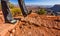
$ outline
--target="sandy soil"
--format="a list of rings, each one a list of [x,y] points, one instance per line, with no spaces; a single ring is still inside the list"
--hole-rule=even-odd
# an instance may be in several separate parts
[[[38,14],[33,13],[24,18],[24,17],[21,17],[19,16],[19,17],[14,17],[16,18],[19,19],[19,21],[17,21],[17,23],[14,25],[13,24],[9,24],[9,23],[4,23],[3,15],[2,16],[0,16],[0,36],[60,36],[60,17],[59,16],[47,16],[47,15],[38,15]],[[21,19],[21,20],[20,20]]]

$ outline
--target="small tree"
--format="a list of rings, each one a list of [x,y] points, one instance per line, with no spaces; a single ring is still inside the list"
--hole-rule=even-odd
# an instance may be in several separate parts
[[[42,8],[43,9],[39,9],[37,13],[41,15],[44,14],[46,14],[46,10]]]

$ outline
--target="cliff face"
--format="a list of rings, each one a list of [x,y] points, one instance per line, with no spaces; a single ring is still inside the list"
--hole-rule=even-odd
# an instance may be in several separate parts
[[[21,17],[16,17],[22,20],[20,20],[14,25],[6,23],[0,24],[0,36],[60,36],[60,17],[58,16],[49,16],[45,15],[47,16],[43,15],[39,15],[34,13],[31,14],[24,18],[25,17],[19,18]]]
[[[57,4],[52,7],[50,8],[56,12],[60,12],[60,5]]]

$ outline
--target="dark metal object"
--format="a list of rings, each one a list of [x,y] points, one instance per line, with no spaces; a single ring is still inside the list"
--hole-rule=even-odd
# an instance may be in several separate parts
[[[24,0],[18,0],[19,5],[22,12],[23,16],[27,16],[28,15],[28,11],[25,5]]]
[[[14,18],[13,18],[9,8],[8,2],[10,1],[8,0],[1,0],[2,10],[4,16],[5,22],[9,22],[15,20]],[[25,5],[24,0],[18,0],[19,5],[21,9],[23,16],[25,17],[29,14],[32,12],[28,13],[28,11]],[[15,22],[17,21],[13,21]]]
[[[9,8],[8,1],[10,0],[1,0],[2,10],[4,17],[5,21],[9,21],[13,20],[12,15]]]

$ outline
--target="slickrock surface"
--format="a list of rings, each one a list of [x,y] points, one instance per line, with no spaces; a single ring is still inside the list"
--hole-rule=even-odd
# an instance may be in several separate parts
[[[33,13],[24,18],[23,17],[21,18],[22,17],[17,17],[17,19],[22,19],[20,20],[14,25],[6,23],[7,24],[3,23],[3,25],[1,22],[0,27],[0,36],[60,36],[60,17],[58,16],[50,16],[44,15],[40,15]]]

